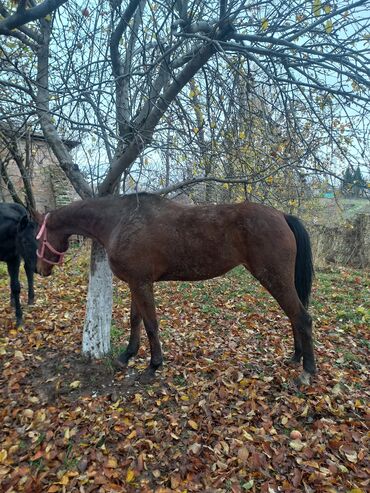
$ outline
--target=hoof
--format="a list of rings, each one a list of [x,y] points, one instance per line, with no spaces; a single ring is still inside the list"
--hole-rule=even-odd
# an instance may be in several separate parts
[[[126,350],[125,350],[118,355],[118,361],[123,365],[127,366],[130,360],[135,356],[136,356],[137,352],[129,352]]]
[[[294,357],[292,357],[286,360],[286,364],[293,367],[296,367],[300,365],[300,358],[299,360]]]
[[[121,371],[125,371],[127,368],[127,363],[122,362],[120,359],[115,359],[113,363],[113,366],[115,370]]]
[[[306,387],[310,385],[312,376],[311,374],[305,371],[303,371],[295,381],[295,382],[299,388]]]
[[[142,384],[148,384],[154,381],[155,379],[155,369],[151,368],[153,367],[149,367],[140,375],[139,380],[139,382]]]

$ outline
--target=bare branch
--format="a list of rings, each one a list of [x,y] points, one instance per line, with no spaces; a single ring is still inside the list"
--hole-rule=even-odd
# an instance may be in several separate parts
[[[0,20],[0,34],[9,35],[13,29],[20,28],[29,22],[41,19],[50,14],[62,5],[68,1],[66,0],[45,0],[36,6],[26,9],[26,2],[21,2],[14,14],[7,15],[4,19]],[[5,8],[2,2],[1,3],[2,7]]]

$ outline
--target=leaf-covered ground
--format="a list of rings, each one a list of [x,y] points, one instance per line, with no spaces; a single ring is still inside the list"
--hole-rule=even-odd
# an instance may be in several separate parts
[[[298,372],[284,363],[292,348],[292,337],[288,321],[274,301],[244,270],[238,268],[224,277],[201,283],[165,283],[157,285],[156,290],[165,363],[154,384],[143,386],[135,378],[147,364],[148,351],[145,337],[139,354],[125,374],[112,370],[112,357],[99,362],[87,362],[80,355],[87,278],[86,255],[80,253],[47,279],[36,278],[37,304],[25,308],[25,326],[16,330],[12,311],[8,304],[8,282],[4,266],[0,266],[1,354],[0,401],[0,491],[9,492],[213,492],[346,492],[357,493],[369,491],[368,434],[366,415],[369,393],[369,277],[364,273],[344,269],[316,274],[311,311],[315,320],[316,351],[319,373],[312,386],[300,392],[290,383]],[[113,353],[123,347],[128,336],[129,297],[125,284],[117,282],[115,290],[114,324],[112,328]]]

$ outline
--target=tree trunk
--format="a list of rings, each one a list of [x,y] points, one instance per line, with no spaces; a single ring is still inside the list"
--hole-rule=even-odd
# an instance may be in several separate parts
[[[110,333],[112,313],[112,301],[113,297],[112,280],[112,273],[109,266],[106,252],[100,244],[92,242],[91,255],[89,281],[89,286],[83,335],[82,350],[84,354],[96,358],[100,358],[110,352]]]

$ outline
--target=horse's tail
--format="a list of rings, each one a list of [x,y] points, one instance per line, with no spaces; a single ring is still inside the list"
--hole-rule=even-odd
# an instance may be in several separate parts
[[[308,307],[314,273],[312,257],[312,253],[310,239],[307,231],[300,220],[296,217],[291,215],[285,214],[285,218],[296,239],[297,250],[295,266],[295,285],[299,298],[306,309]]]

